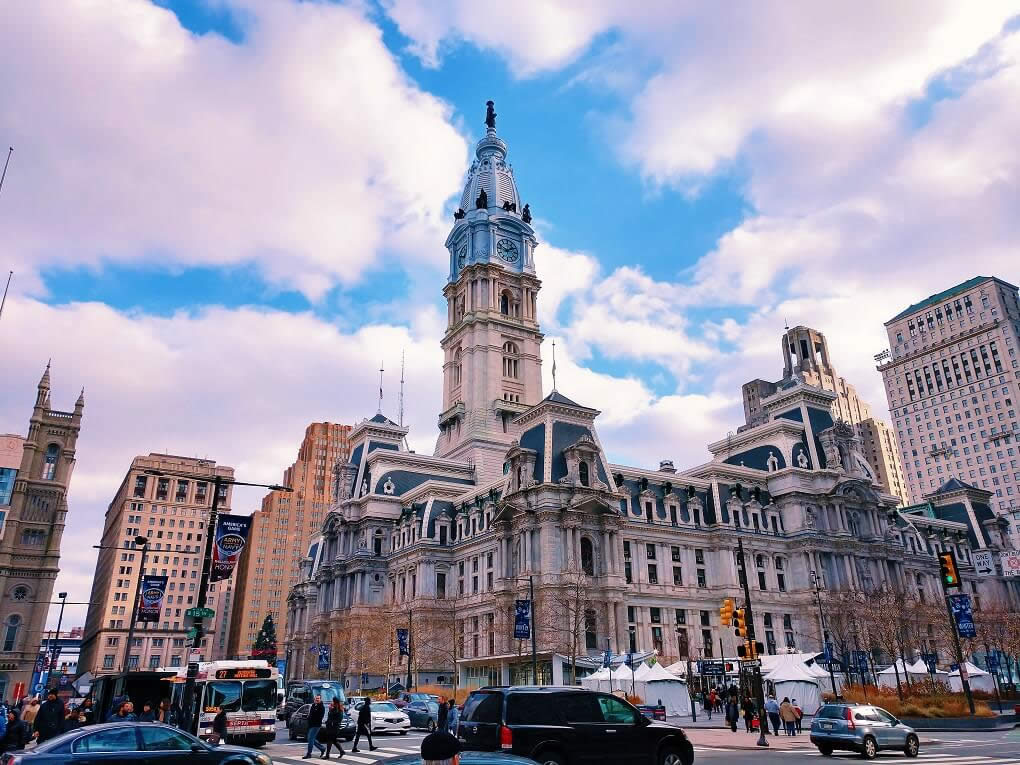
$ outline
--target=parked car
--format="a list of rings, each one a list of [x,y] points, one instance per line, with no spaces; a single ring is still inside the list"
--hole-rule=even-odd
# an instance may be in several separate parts
[[[467,749],[490,751],[498,750],[531,758],[545,765],[576,765],[580,763],[605,763],[609,765],[692,765],[694,757],[693,747],[682,728],[647,718],[630,703],[613,695],[572,687],[519,686],[481,688],[471,693],[465,703],[459,726],[459,737]]]
[[[156,765],[168,765],[201,763],[211,765],[273,765],[269,755],[244,747],[227,745],[212,746],[179,729],[159,723],[108,723],[83,727],[48,740],[31,751],[9,752],[0,759],[1,765],[71,765],[89,763],[135,762]]]
[[[432,694],[416,692],[401,692],[397,698],[392,700],[395,705],[402,708],[411,703],[417,701],[434,701],[438,702],[438,697]]]
[[[824,756],[830,756],[834,750],[848,750],[857,752],[867,759],[874,759],[880,750],[900,750],[908,757],[917,757],[919,750],[919,739],[915,731],[882,708],[872,705],[841,702],[823,704],[811,724],[810,740]]]
[[[412,727],[417,728],[424,728],[431,732],[436,730],[439,714],[439,703],[435,701],[413,701],[403,708],[404,713],[408,715]]]
[[[371,709],[371,729],[373,734],[389,732],[395,732],[405,736],[409,731],[411,726],[409,716],[390,701],[372,702]]]
[[[341,683],[336,681],[308,680],[297,680],[287,682],[287,698],[282,710],[278,708],[277,715],[278,719],[288,720],[293,711],[303,705],[312,703],[315,695],[321,695],[323,703],[328,706],[334,697],[339,698],[346,706],[346,697]]]
[[[536,765],[534,760],[513,755],[496,752],[467,751],[460,754],[459,765]],[[422,765],[423,761],[418,755],[406,755],[386,760],[387,765]]]
[[[308,729],[308,716],[311,705],[305,704],[292,712],[287,724],[289,740],[295,740],[302,737],[307,737]],[[341,730],[341,736],[348,741],[354,739],[356,728],[355,721],[345,708],[343,723]]]

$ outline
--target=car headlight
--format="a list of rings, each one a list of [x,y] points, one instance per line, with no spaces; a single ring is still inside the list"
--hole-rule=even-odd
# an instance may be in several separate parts
[[[272,765],[272,761],[270,757],[263,753],[257,753],[255,756],[255,762],[259,765]]]

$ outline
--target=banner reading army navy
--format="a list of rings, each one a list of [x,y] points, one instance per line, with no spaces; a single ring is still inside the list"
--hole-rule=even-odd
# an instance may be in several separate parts
[[[137,611],[137,621],[145,623],[155,623],[159,621],[168,580],[168,576],[143,575],[140,590],[140,600]]]
[[[228,579],[231,575],[236,564],[246,545],[252,516],[243,516],[221,515],[218,519],[215,534],[215,540],[210,581],[214,582]]]

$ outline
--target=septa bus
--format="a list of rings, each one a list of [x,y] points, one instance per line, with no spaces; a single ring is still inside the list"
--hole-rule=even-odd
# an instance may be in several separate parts
[[[197,676],[194,681],[194,700],[199,714],[181,727],[204,739],[213,738],[213,721],[220,708],[225,709],[227,720],[227,742],[259,746],[275,740],[275,732],[279,677],[278,669],[264,660],[199,662]],[[187,683],[187,667],[181,667],[173,678],[173,706],[179,709],[196,708],[186,703],[183,697]]]

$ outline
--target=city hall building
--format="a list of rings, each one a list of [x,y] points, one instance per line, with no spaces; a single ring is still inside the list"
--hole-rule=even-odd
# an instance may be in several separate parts
[[[443,400],[434,455],[408,451],[405,429],[379,412],[350,432],[350,459],[334,466],[332,507],[308,549],[298,584],[289,591],[286,646],[290,676],[405,676],[393,637],[395,628],[408,628],[418,681],[466,686],[531,681],[530,644],[514,637],[514,603],[534,588],[539,682],[570,681],[570,659],[613,653],[657,651],[662,661],[736,654],[733,631],[720,625],[718,608],[725,597],[742,603],[736,549],[743,541],[757,636],[768,652],[820,649],[823,627],[812,583],[827,590],[895,587],[941,597],[934,543],[955,548],[965,577],[972,577],[971,548],[1000,549],[1003,535],[994,524],[970,524],[966,513],[940,518],[937,502],[905,519],[896,509],[901,500],[881,485],[856,428],[833,414],[838,394],[789,374],[756,402],[754,423],[709,445],[712,461],[678,471],[668,459],[655,468],[611,464],[598,434],[598,409],[555,389],[543,395],[541,384],[541,330],[537,316],[542,263],[528,205],[523,202],[491,109],[446,245],[449,252],[448,323],[444,336]],[[992,597],[1010,597],[1003,579],[986,580]],[[328,670],[316,669],[320,645],[332,646]]]

